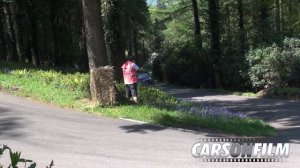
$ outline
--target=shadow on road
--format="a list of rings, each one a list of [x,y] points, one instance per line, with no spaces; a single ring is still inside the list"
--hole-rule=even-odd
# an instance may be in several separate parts
[[[174,96],[180,98],[186,99],[190,99],[193,101],[201,102],[212,105],[224,107],[233,112],[237,112],[246,114],[252,117],[260,118],[269,123],[278,130],[278,137],[276,138],[283,139],[296,143],[300,143],[300,102],[289,101],[285,100],[272,99],[254,98],[245,97],[241,96],[237,96],[225,93],[215,93],[202,91],[202,90],[191,89],[173,88],[163,87],[159,88]]]
[[[20,121],[23,119],[20,117],[13,117],[8,114],[12,112],[9,109],[0,107],[0,138],[6,138],[17,137],[23,135],[20,133],[15,133],[18,131],[14,131],[15,129],[22,128],[23,126]]]
[[[167,127],[158,126],[154,125],[144,124],[137,124],[133,125],[122,126],[119,128],[126,130],[127,133],[135,133],[146,134],[150,131],[152,132],[161,131],[167,129]]]
[[[296,143],[300,143],[300,102],[294,102],[282,100],[258,99],[247,99],[249,100],[235,101],[231,101],[205,100],[214,105],[222,106],[227,108],[231,111],[236,112],[241,112],[247,114],[252,117],[256,117],[264,120],[269,123],[277,129],[279,134],[278,137],[284,139],[295,142]]]

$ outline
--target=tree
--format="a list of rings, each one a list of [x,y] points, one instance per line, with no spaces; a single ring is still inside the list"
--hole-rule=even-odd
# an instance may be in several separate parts
[[[84,19],[85,30],[86,40],[86,46],[89,60],[90,74],[90,87],[92,100],[98,102],[99,105],[113,104],[116,100],[116,93],[114,85],[114,81],[113,79],[114,73],[112,68],[107,67],[108,63],[108,60],[106,52],[106,46],[105,42],[104,33],[103,23],[101,15],[101,1],[97,0],[82,0],[83,13]]]
[[[275,18],[277,38],[276,40],[277,44],[279,44],[281,47],[283,40],[283,15],[282,0],[276,0],[275,4],[276,8],[276,16]]]
[[[6,55],[6,48],[5,46],[6,42],[4,28],[5,30],[5,23],[4,19],[3,10],[2,10],[4,6],[4,2],[2,1],[0,1],[0,58],[1,60],[5,60],[6,58],[5,59]]]
[[[101,15],[101,1],[97,0],[82,0],[83,13],[84,19],[85,30],[86,40],[87,51],[89,60],[89,66],[90,70],[92,70],[98,68],[98,67],[108,65],[108,60],[106,50],[106,46],[105,42],[104,35],[103,23]]]
[[[200,50],[202,50],[202,43],[201,30],[199,18],[198,9],[198,5],[197,0],[192,0],[193,12],[194,17],[195,35],[195,39],[196,43]]]
[[[119,82],[122,78],[122,72],[121,68],[120,68],[125,61],[125,40],[123,36],[123,29],[122,22],[121,18],[122,18],[121,14],[122,14],[121,8],[122,8],[120,1],[121,0],[105,0],[104,3],[104,17],[105,39],[106,39],[107,51],[110,65],[114,66],[115,72],[115,79]]]
[[[7,55],[6,60],[8,61],[12,61],[16,62],[17,60],[17,53],[16,46],[15,33],[13,28],[12,19],[12,15],[10,5],[11,2],[4,2],[2,9],[1,9],[3,13],[4,31],[4,39],[5,39]]]
[[[38,50],[37,32],[38,26],[37,28],[36,17],[36,10],[35,12],[36,5],[34,1],[32,0],[28,0],[27,3],[28,4],[27,8],[28,14],[28,18],[30,26],[30,49],[32,64],[38,66],[40,65],[40,60]]]
[[[220,37],[220,33],[219,26],[220,28],[219,21],[219,0],[209,0],[208,4],[209,24],[209,28],[211,35],[211,45],[210,49],[213,62],[214,75],[215,75],[214,81],[215,87],[219,88],[220,87],[222,86],[221,81],[220,70],[221,72],[221,52]]]
[[[243,0],[238,0],[238,7],[239,19],[238,23],[239,21],[239,33],[240,49],[241,55],[243,55],[244,57],[246,48],[245,35],[244,18],[244,12],[243,7],[244,9]]]
[[[143,42],[142,35],[148,30],[150,18],[147,4],[145,0],[132,0],[130,1],[122,0],[120,1],[121,5],[122,19],[123,20],[121,24],[122,24],[124,35],[125,33],[124,38],[127,39],[126,49],[128,50],[128,55],[134,56],[138,64],[142,64],[142,61],[140,61],[141,55],[141,51],[143,48],[141,47]]]

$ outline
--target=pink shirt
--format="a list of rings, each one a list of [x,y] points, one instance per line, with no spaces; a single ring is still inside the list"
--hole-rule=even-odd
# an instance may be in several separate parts
[[[140,68],[136,65],[136,64],[130,61],[127,61],[127,62],[123,64],[122,68],[123,72],[124,83],[127,84],[133,84],[138,82],[138,79],[136,71]]]

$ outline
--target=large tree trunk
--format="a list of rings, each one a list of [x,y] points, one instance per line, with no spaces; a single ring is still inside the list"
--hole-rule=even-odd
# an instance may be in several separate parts
[[[103,23],[101,15],[101,1],[99,0],[82,0],[83,11],[84,19],[85,31],[86,37],[87,51],[89,59],[89,66],[90,70],[92,70],[98,68],[99,66],[103,66],[108,65],[108,60],[105,42],[104,38],[104,34]]]
[[[101,105],[113,103],[116,99],[115,95],[115,91],[113,77],[113,68],[101,67],[108,65],[108,60],[106,52],[106,47],[105,43],[104,34],[103,24],[101,16],[101,1],[97,0],[82,0],[83,11],[85,30],[87,51],[89,60],[90,74],[90,87],[92,100],[97,102]]]
[[[214,78],[214,83],[215,87],[219,88],[222,87],[221,80],[221,54],[220,35],[220,31],[219,26],[220,28],[219,19],[219,9],[218,4],[219,6],[219,0],[209,0],[208,4],[209,6],[209,12],[208,10],[209,16],[209,28],[211,35],[211,46],[210,51],[211,49],[211,55],[213,60]]]
[[[194,19],[194,27],[195,27],[194,29],[195,41],[200,50],[202,50],[202,43],[201,30],[199,18],[198,5],[197,0],[192,0],[193,11]]]

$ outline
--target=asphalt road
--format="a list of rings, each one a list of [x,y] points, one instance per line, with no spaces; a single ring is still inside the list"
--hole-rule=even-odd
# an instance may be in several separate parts
[[[229,135],[218,134],[205,130],[191,131],[150,125],[124,120],[101,117],[74,111],[65,110],[49,105],[20,98],[6,94],[0,93],[0,144],[7,144],[14,150],[21,151],[24,158],[31,159],[37,162],[38,168],[47,166],[53,159],[55,164],[54,168],[68,168],[127,167],[160,167],[181,168],[185,167],[189,168],[194,167],[257,167],[300,167],[300,147],[298,143],[293,143],[290,157],[287,162],[273,163],[203,163],[191,156],[191,147],[199,138],[212,137],[234,137]],[[5,157],[0,162],[6,164]]]

